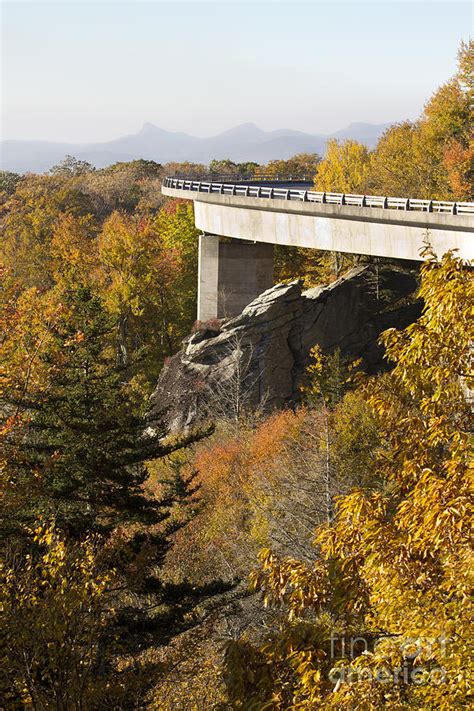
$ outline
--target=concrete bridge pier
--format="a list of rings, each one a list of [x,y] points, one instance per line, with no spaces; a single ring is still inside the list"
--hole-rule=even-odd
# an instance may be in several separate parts
[[[228,318],[236,315],[257,296],[273,285],[273,245],[236,239],[231,240],[210,234],[202,234],[199,239],[198,309],[197,319],[204,322],[216,318]]]

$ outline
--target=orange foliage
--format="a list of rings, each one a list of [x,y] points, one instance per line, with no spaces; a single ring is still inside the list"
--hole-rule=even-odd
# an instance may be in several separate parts
[[[447,172],[450,187],[454,195],[460,200],[466,200],[468,201],[473,199],[472,168],[474,160],[474,143],[466,146],[456,139],[452,139],[448,144],[444,152],[443,162]]]
[[[302,437],[304,424],[308,414],[304,408],[296,412],[288,411],[274,413],[253,428],[219,431],[210,440],[200,443],[187,464],[188,472],[197,472],[197,480],[202,507],[200,513],[183,529],[176,534],[176,543],[168,561],[168,573],[173,577],[183,575],[194,577],[198,580],[208,580],[228,574],[232,576],[244,574],[262,542],[260,536],[265,536],[266,525],[264,521],[267,491],[278,478],[286,475],[289,465],[291,447]]]
[[[180,206],[183,205],[189,205],[191,201],[180,198],[175,198],[177,199],[170,200],[165,203],[161,209],[162,212],[168,215],[174,216],[178,215]]]
[[[251,451],[252,465],[269,463],[283,452],[290,439],[297,438],[301,431],[302,421],[305,415],[305,410],[301,410],[296,413],[292,411],[289,410],[275,413],[268,418],[256,429],[252,439],[250,450]]]

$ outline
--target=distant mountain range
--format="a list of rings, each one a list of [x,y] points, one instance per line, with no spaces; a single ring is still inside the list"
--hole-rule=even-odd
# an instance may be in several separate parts
[[[263,164],[273,159],[286,159],[297,153],[303,152],[324,153],[326,141],[332,138],[341,139],[351,138],[364,143],[372,148],[389,124],[352,123],[346,128],[328,135],[313,135],[299,131],[284,129],[267,132],[252,123],[245,123],[210,138],[200,138],[183,133],[166,131],[150,123],[145,123],[140,132],[106,142],[98,143],[65,143],[30,140],[5,140],[0,143],[0,169],[18,172],[44,172],[63,159],[66,154],[88,161],[98,168],[120,161],[128,161],[141,158],[154,160],[162,164],[172,161],[188,161],[208,164],[210,160],[228,158],[236,162],[253,161]]]

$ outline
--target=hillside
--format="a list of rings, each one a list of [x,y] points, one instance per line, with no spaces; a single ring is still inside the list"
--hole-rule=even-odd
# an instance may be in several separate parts
[[[421,264],[276,244],[274,251],[274,284],[232,317],[196,321],[200,237],[191,200],[167,198],[160,189],[165,171],[253,171],[255,167],[216,161],[210,166],[135,160],[97,169],[71,155],[46,174],[0,174],[0,357],[1,363],[0,432],[0,709],[7,711],[264,711],[397,711],[472,708],[473,549],[472,544],[472,405],[473,283],[471,266],[453,251],[427,257]],[[472,200],[471,69],[474,45],[462,45],[458,73],[432,95],[418,121],[391,126],[371,151],[361,143],[331,141],[323,159],[307,153],[259,166],[259,172],[314,175],[316,190],[414,196],[429,200]],[[270,135],[248,123],[212,139],[213,156],[228,145],[253,145],[252,159],[269,143],[305,140],[298,132],[278,131]],[[137,152],[152,144],[166,146],[168,133],[148,124],[134,138]],[[187,159],[203,140],[172,133],[175,149],[189,140]],[[127,150],[127,138],[100,146],[100,155]]]

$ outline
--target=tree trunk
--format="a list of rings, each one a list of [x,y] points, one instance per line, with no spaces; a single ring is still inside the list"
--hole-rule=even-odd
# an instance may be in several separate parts
[[[127,337],[128,333],[128,314],[125,313],[121,313],[118,320],[117,329],[117,365],[120,367],[127,367],[128,363]]]

